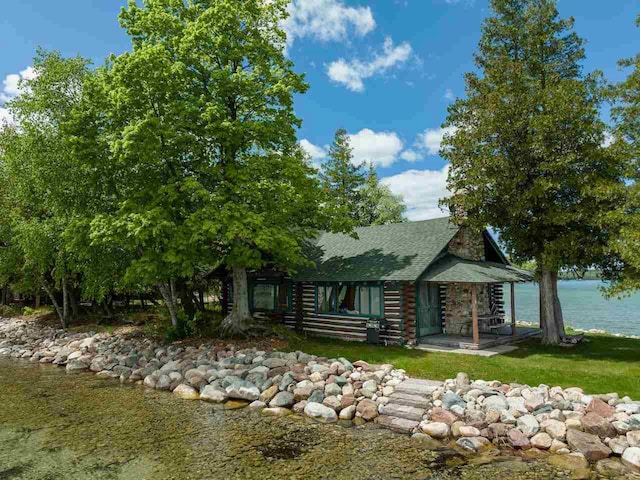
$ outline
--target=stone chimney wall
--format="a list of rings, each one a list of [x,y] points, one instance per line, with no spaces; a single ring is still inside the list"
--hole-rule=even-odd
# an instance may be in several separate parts
[[[472,335],[472,284],[447,284],[444,320],[446,334],[468,336]],[[467,228],[462,227],[450,242],[448,248],[449,253],[464,259],[479,261],[485,261],[485,249],[483,235]],[[478,313],[480,315],[490,313],[490,284],[476,284]]]

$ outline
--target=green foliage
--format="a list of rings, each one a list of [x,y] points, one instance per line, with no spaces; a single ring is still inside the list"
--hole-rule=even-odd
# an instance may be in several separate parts
[[[322,166],[321,175],[322,186],[326,197],[326,204],[335,219],[341,218],[347,228],[403,222],[406,207],[401,196],[393,194],[389,187],[380,183],[374,167],[370,163],[368,172],[364,171],[367,164],[355,165],[348,135],[345,129],[338,129],[329,151],[328,158]]]
[[[366,178],[363,165],[355,165],[348,135],[345,129],[338,129],[335,134],[334,140],[329,149],[328,157],[322,166],[321,177],[323,188],[327,197],[328,206],[336,217],[343,218],[346,225],[358,226],[358,205],[360,201],[360,192],[365,184]]]
[[[493,15],[485,20],[475,60],[480,72],[466,74],[467,96],[451,105],[445,126],[454,132],[444,137],[441,155],[451,162],[448,185],[453,195],[444,202],[458,220],[464,220],[479,228],[487,224],[496,228],[514,260],[525,261],[535,259],[551,271],[576,266],[586,267],[607,262],[608,245],[615,232],[606,216],[624,195],[624,163],[614,151],[603,147],[606,128],[599,115],[603,94],[601,73],[581,75],[581,63],[584,58],[583,40],[572,31],[573,21],[560,19],[553,0],[492,0]]]
[[[404,215],[406,211],[406,206],[401,195],[394,194],[387,185],[381,184],[373,166],[371,164],[364,184],[358,193],[359,198],[356,211],[358,226],[362,226],[381,225],[393,223],[398,223],[406,221]]]
[[[611,215],[611,222],[620,226],[619,233],[612,243],[611,250],[616,260],[607,265],[604,276],[613,281],[607,293],[611,295],[619,295],[640,290],[640,185],[638,181],[640,177],[640,89],[640,52],[635,57],[619,61],[620,68],[632,69],[626,79],[613,87],[613,106],[611,111],[614,124],[614,137],[611,149],[628,161],[628,171],[627,194],[625,200]],[[640,14],[636,23],[640,27]]]
[[[20,313],[15,307],[8,305],[1,305],[0,303],[0,317],[9,318],[18,316]]]

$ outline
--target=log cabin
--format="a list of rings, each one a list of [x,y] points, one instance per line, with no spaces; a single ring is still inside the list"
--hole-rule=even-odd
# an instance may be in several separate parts
[[[355,237],[343,234],[323,233],[307,245],[306,252],[313,265],[291,275],[268,269],[249,273],[249,297],[251,310],[257,316],[267,316],[281,321],[289,327],[311,335],[363,341],[367,340],[387,345],[432,345],[476,349],[514,341],[534,333],[516,327],[513,284],[533,280],[529,272],[512,266],[488,231],[479,232],[456,225],[447,217],[430,220],[357,228]],[[511,287],[511,322],[505,322],[503,287],[506,283]],[[223,289],[223,309],[229,311],[232,283],[227,277]]]

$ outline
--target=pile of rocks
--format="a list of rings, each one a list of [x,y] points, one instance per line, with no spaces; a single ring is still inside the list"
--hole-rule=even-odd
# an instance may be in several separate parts
[[[374,420],[378,415],[378,405],[383,405],[396,386],[406,378],[405,372],[390,365],[371,366],[365,362],[351,362],[345,358],[331,359],[306,354],[302,352],[268,352],[251,349],[236,350],[233,346],[219,347],[205,343],[199,347],[165,346],[144,338],[128,338],[107,334],[69,334],[61,330],[39,327],[34,324],[5,318],[0,325],[0,354],[63,366],[71,373],[89,370],[101,376],[139,383],[148,388],[171,391],[183,398],[219,403],[230,401],[248,402],[251,408],[264,408],[266,414],[281,415],[293,412],[303,414],[322,422],[351,421],[356,424]]]
[[[322,422],[342,422],[355,425],[375,420],[379,425],[412,434],[415,438],[451,442],[466,450],[480,453],[493,449],[509,448],[525,452],[530,456],[550,454],[551,463],[574,470],[588,467],[588,462],[605,462],[640,473],[640,402],[612,393],[604,395],[586,395],[582,389],[504,384],[497,381],[470,380],[464,373],[444,382],[408,378],[403,370],[394,369],[392,365],[373,365],[360,361],[352,363],[345,358],[330,359],[297,352],[260,351],[254,348],[237,350],[231,346],[222,347],[206,344],[197,347],[165,346],[142,337],[126,337],[108,334],[73,334],[14,319],[2,319],[0,323],[0,354],[64,366],[68,372],[93,371],[98,375],[141,384],[148,388],[171,391],[182,398],[218,403],[233,402],[235,406],[258,408],[271,415],[302,414]]]
[[[630,469],[640,472],[640,403],[614,393],[602,395],[588,395],[580,388],[573,387],[565,389],[543,385],[535,387],[516,384],[503,384],[497,381],[470,380],[466,374],[460,373],[457,377],[422,391],[427,402],[422,421],[413,429],[419,432],[416,436],[428,435],[441,440],[454,439],[458,445],[465,449],[479,452],[488,449],[506,446],[519,450],[529,450],[529,455],[546,452],[553,454],[552,462],[587,467],[588,463],[618,457]]]

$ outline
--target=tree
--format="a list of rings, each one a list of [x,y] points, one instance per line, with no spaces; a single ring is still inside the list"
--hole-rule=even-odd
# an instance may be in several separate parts
[[[498,230],[512,257],[518,261],[536,260],[540,280],[541,322],[544,344],[559,344],[566,335],[557,288],[558,271],[562,268],[581,266],[587,267],[605,262],[612,233],[606,217],[623,196],[624,161],[604,146],[606,127],[599,117],[603,88],[600,74],[581,75],[581,63],[584,58],[583,40],[572,31],[573,19],[560,19],[553,0],[491,0],[493,15],[485,20],[475,62],[480,72],[466,74],[466,98],[457,100],[450,108],[445,126],[454,131],[444,139],[441,155],[452,163],[447,184],[453,196],[444,201],[456,219],[478,228],[490,225]]]
[[[614,86],[613,93],[614,104],[611,111],[614,124],[614,136],[611,149],[628,161],[628,182],[626,199],[611,215],[611,223],[619,227],[619,232],[612,244],[613,255],[617,261],[611,262],[604,272],[606,278],[613,281],[606,293],[613,295],[640,290],[640,172],[640,52],[635,57],[621,60],[619,64],[621,68],[633,69],[624,81]],[[640,14],[635,22],[640,27]]]
[[[69,308],[76,304],[71,292],[77,280],[77,273],[71,266],[73,255],[64,240],[63,235],[71,220],[69,200],[77,184],[76,170],[69,168],[70,149],[63,127],[79,98],[84,80],[88,74],[88,61],[79,57],[64,60],[59,53],[38,50],[34,63],[35,77],[22,82],[20,95],[7,104],[17,124],[7,126],[0,131],[0,165],[5,194],[5,219],[2,230],[6,236],[4,258],[11,258],[10,263],[21,276],[17,280],[25,290],[36,293],[43,288],[51,299],[63,327],[67,325],[70,315]],[[58,301],[56,292],[62,290],[62,306]]]
[[[337,217],[341,217],[355,225],[358,225],[358,208],[361,198],[360,193],[366,182],[366,176],[363,165],[355,165],[348,133],[343,129],[338,129],[335,134],[334,140],[329,149],[327,160],[322,164],[321,177],[323,188],[328,197],[329,204]]]
[[[268,264],[291,270],[305,262],[301,244],[329,222],[318,204],[323,194],[296,141],[296,128],[300,123],[293,110],[293,94],[306,92],[307,85],[284,54],[285,36],[280,27],[287,14],[285,0],[203,0],[195,2],[148,0],[139,5],[133,0],[121,11],[120,22],[132,39],[133,51],[113,58],[99,73],[100,82],[93,96],[104,104],[95,108],[94,122],[107,142],[117,187],[115,208],[98,216],[92,223],[92,237],[100,241],[120,244],[135,257],[127,273],[129,279],[159,285],[176,326],[178,291],[204,266],[226,265],[233,275],[233,310],[221,325],[221,333],[227,336],[250,333],[254,327],[248,300],[247,269],[258,269]]]
[[[368,173],[364,184],[359,191],[359,199],[356,212],[357,216],[357,225],[362,226],[381,225],[393,223],[399,223],[405,221],[406,206],[401,195],[394,194],[387,185],[381,184],[372,164],[370,164]]]

